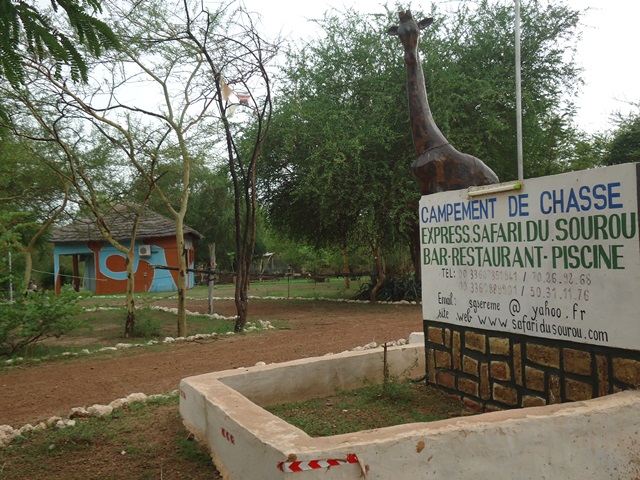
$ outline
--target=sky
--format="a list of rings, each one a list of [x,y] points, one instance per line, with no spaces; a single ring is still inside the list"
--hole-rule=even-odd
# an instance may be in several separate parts
[[[640,102],[640,63],[636,49],[640,43],[637,29],[640,16],[640,3],[636,0],[567,0],[570,6],[579,10],[590,9],[583,17],[582,38],[578,45],[577,63],[584,69],[583,76],[585,83],[582,92],[576,100],[578,111],[576,121],[579,127],[589,133],[601,132],[615,127],[610,118],[616,112],[639,112],[628,102]],[[363,13],[384,13],[383,1],[369,0],[244,0],[247,9],[260,14],[262,23],[267,34],[274,35],[280,33],[293,39],[303,39],[314,33],[314,26],[308,19],[321,18],[324,12],[332,8],[340,11],[350,6]],[[436,4],[448,9],[455,8],[456,0],[435,0]],[[432,0],[412,3],[414,9],[428,10]]]

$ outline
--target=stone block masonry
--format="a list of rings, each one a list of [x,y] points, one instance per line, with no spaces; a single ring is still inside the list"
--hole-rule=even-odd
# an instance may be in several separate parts
[[[424,320],[427,375],[427,382],[446,392],[458,396],[466,403],[484,411],[492,411],[523,407],[539,406],[592,399],[625,390],[640,388],[640,351],[606,347],[532,337],[516,334],[459,327],[455,325]]]

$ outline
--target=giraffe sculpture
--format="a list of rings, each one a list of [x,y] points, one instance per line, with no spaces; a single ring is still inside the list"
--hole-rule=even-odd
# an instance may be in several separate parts
[[[448,142],[435,123],[430,110],[427,98],[424,76],[418,53],[418,45],[420,30],[431,24],[434,19],[428,18],[416,23],[408,9],[406,12],[399,12],[400,24],[389,29],[388,33],[399,37],[405,52],[404,57],[407,68],[407,90],[413,142],[417,158],[412,165],[412,170],[418,181],[421,194],[425,195],[445,191],[498,183],[498,176],[478,158],[458,151]]]

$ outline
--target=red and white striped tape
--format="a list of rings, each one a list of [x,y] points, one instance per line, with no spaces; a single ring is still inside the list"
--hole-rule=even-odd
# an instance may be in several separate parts
[[[278,468],[285,473],[290,473],[316,469],[335,467],[346,464],[359,464],[359,460],[355,454],[350,454],[344,459],[337,459],[317,460],[305,461],[281,462],[278,464]]]

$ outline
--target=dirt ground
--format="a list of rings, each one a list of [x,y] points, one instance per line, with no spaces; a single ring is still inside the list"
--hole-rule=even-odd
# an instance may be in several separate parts
[[[420,306],[351,304],[320,301],[292,300],[288,301],[252,300],[250,307],[250,316],[252,320],[262,319],[286,325],[282,329],[228,336],[214,340],[195,343],[185,343],[164,347],[130,349],[117,356],[95,355],[9,368],[0,371],[0,425],[7,424],[17,428],[27,423],[34,424],[55,415],[66,417],[72,407],[108,404],[113,400],[137,392],[149,394],[168,392],[177,388],[181,378],[208,372],[255,365],[259,361],[271,363],[340,352],[375,341],[379,344],[407,337],[414,331],[423,331]],[[228,316],[234,315],[233,303],[229,301],[216,302],[216,312]],[[206,301],[189,301],[188,310],[205,312]]]

